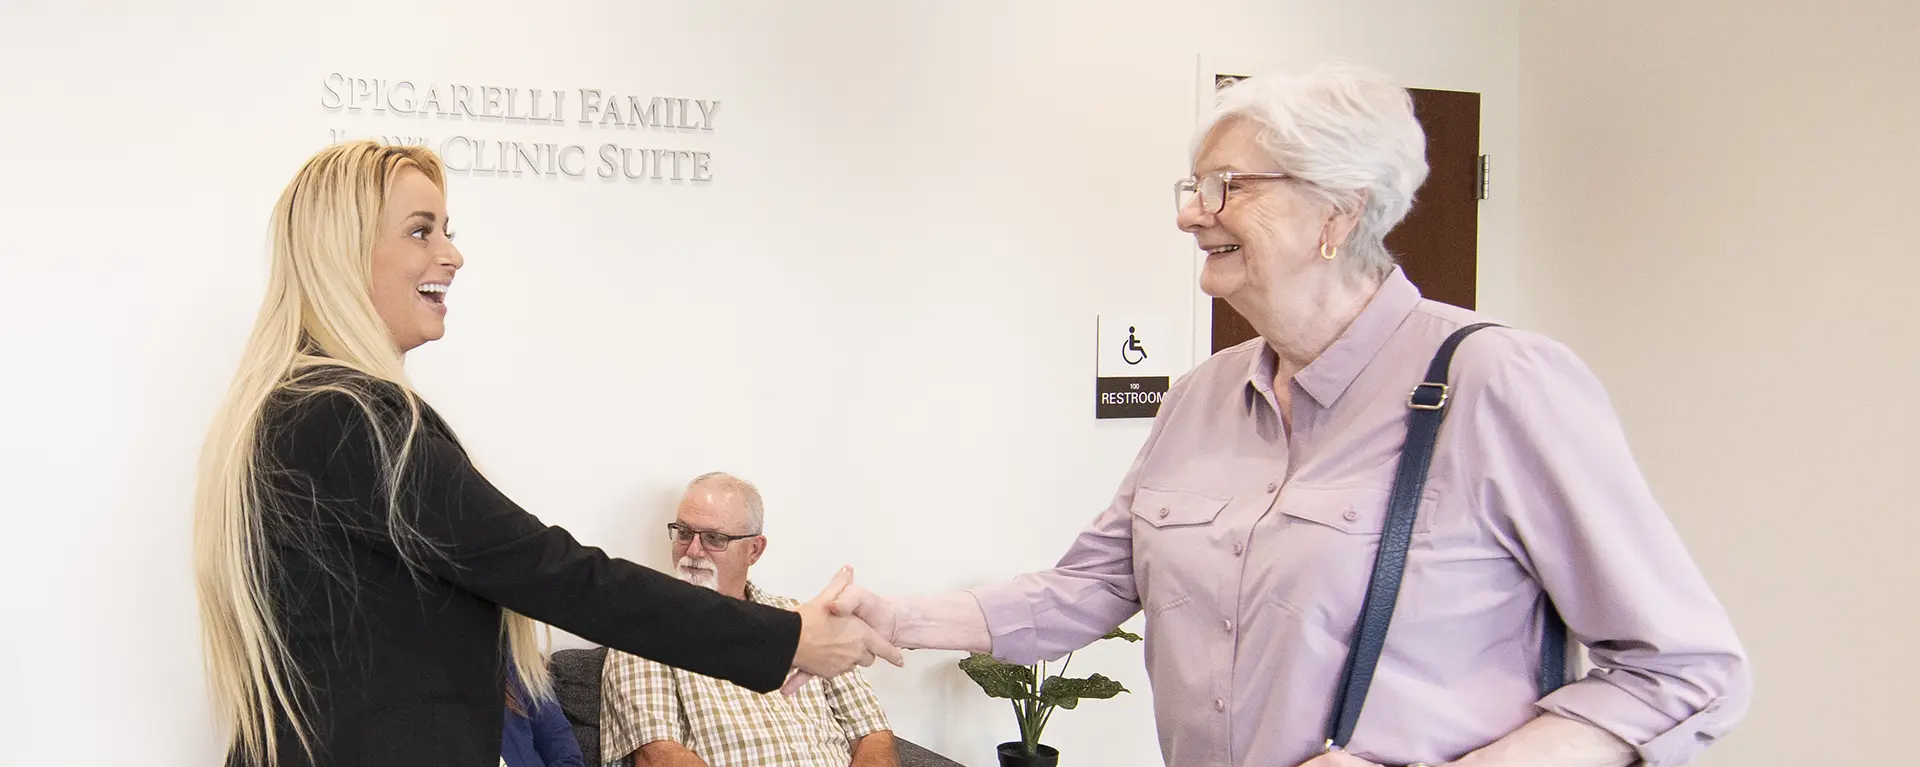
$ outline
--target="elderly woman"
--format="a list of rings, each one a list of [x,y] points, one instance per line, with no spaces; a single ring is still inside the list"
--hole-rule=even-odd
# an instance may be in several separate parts
[[[901,647],[989,651],[1016,664],[1061,657],[1145,610],[1148,666],[1164,759],[1174,767],[1408,764],[1550,767],[1684,764],[1729,729],[1749,704],[1749,665],[1729,621],[1643,480],[1599,381],[1566,347],[1533,333],[1490,327],[1461,342],[1452,364],[1446,417],[1414,518],[1397,609],[1352,738],[1329,746],[1329,730],[1380,545],[1415,388],[1445,339],[1482,318],[1470,311],[1422,299],[1383,245],[1427,174],[1423,135],[1405,91],[1364,71],[1328,67],[1297,78],[1254,78],[1229,88],[1196,138],[1191,177],[1179,181],[1177,222],[1206,254],[1201,286],[1245,315],[1261,337],[1215,355],[1175,384],[1110,506],[1093,519],[1054,568],[959,594],[899,599],[852,590],[834,607],[858,613]],[[1589,647],[1596,669],[1573,682],[1540,683],[1555,607],[1573,638]]]

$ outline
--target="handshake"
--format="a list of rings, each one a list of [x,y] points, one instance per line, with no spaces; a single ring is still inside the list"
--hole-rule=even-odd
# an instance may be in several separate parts
[[[887,600],[854,584],[852,568],[843,566],[821,594],[796,608],[802,619],[802,629],[793,664],[796,670],[782,687],[783,694],[792,695],[813,678],[831,678],[846,673],[856,666],[869,666],[879,657],[897,666],[905,665],[901,649],[897,647],[896,622],[893,605]]]

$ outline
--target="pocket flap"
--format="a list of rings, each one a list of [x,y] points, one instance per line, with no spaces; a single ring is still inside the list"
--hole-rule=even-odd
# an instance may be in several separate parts
[[[1383,532],[1387,516],[1390,491],[1374,487],[1329,487],[1305,485],[1293,485],[1284,490],[1278,509],[1287,516],[1334,528],[1349,534],[1362,535],[1379,535]],[[1430,488],[1421,501],[1415,518],[1414,533],[1428,533],[1435,495]]]
[[[1229,499],[1219,498],[1188,492],[1139,487],[1135,492],[1131,513],[1156,528],[1211,523],[1225,507]]]

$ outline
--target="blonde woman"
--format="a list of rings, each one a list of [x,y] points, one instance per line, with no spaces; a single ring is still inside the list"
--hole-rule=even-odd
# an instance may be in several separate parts
[[[551,682],[534,639],[532,618],[630,653],[765,692],[781,687],[792,669],[831,676],[897,653],[862,622],[828,615],[824,605],[851,582],[844,568],[819,598],[791,612],[735,600],[585,547],[515,506],[472,467],[449,426],[411,390],[402,366],[405,352],[444,335],[448,291],[465,260],[451,241],[441,161],[427,149],[360,142],[332,146],[310,159],[286,188],[273,212],[271,282],[239,370],[205,444],[196,499],[196,572],[209,678],[218,715],[234,731],[228,765],[419,765],[488,767],[501,761],[502,692],[512,671],[535,698],[552,698]]]

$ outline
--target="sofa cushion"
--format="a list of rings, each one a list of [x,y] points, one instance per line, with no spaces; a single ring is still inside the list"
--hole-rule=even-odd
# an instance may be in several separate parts
[[[566,717],[581,747],[587,765],[601,765],[600,747],[601,678],[608,648],[597,647],[590,649],[568,649],[553,653],[549,662],[556,694]]]

